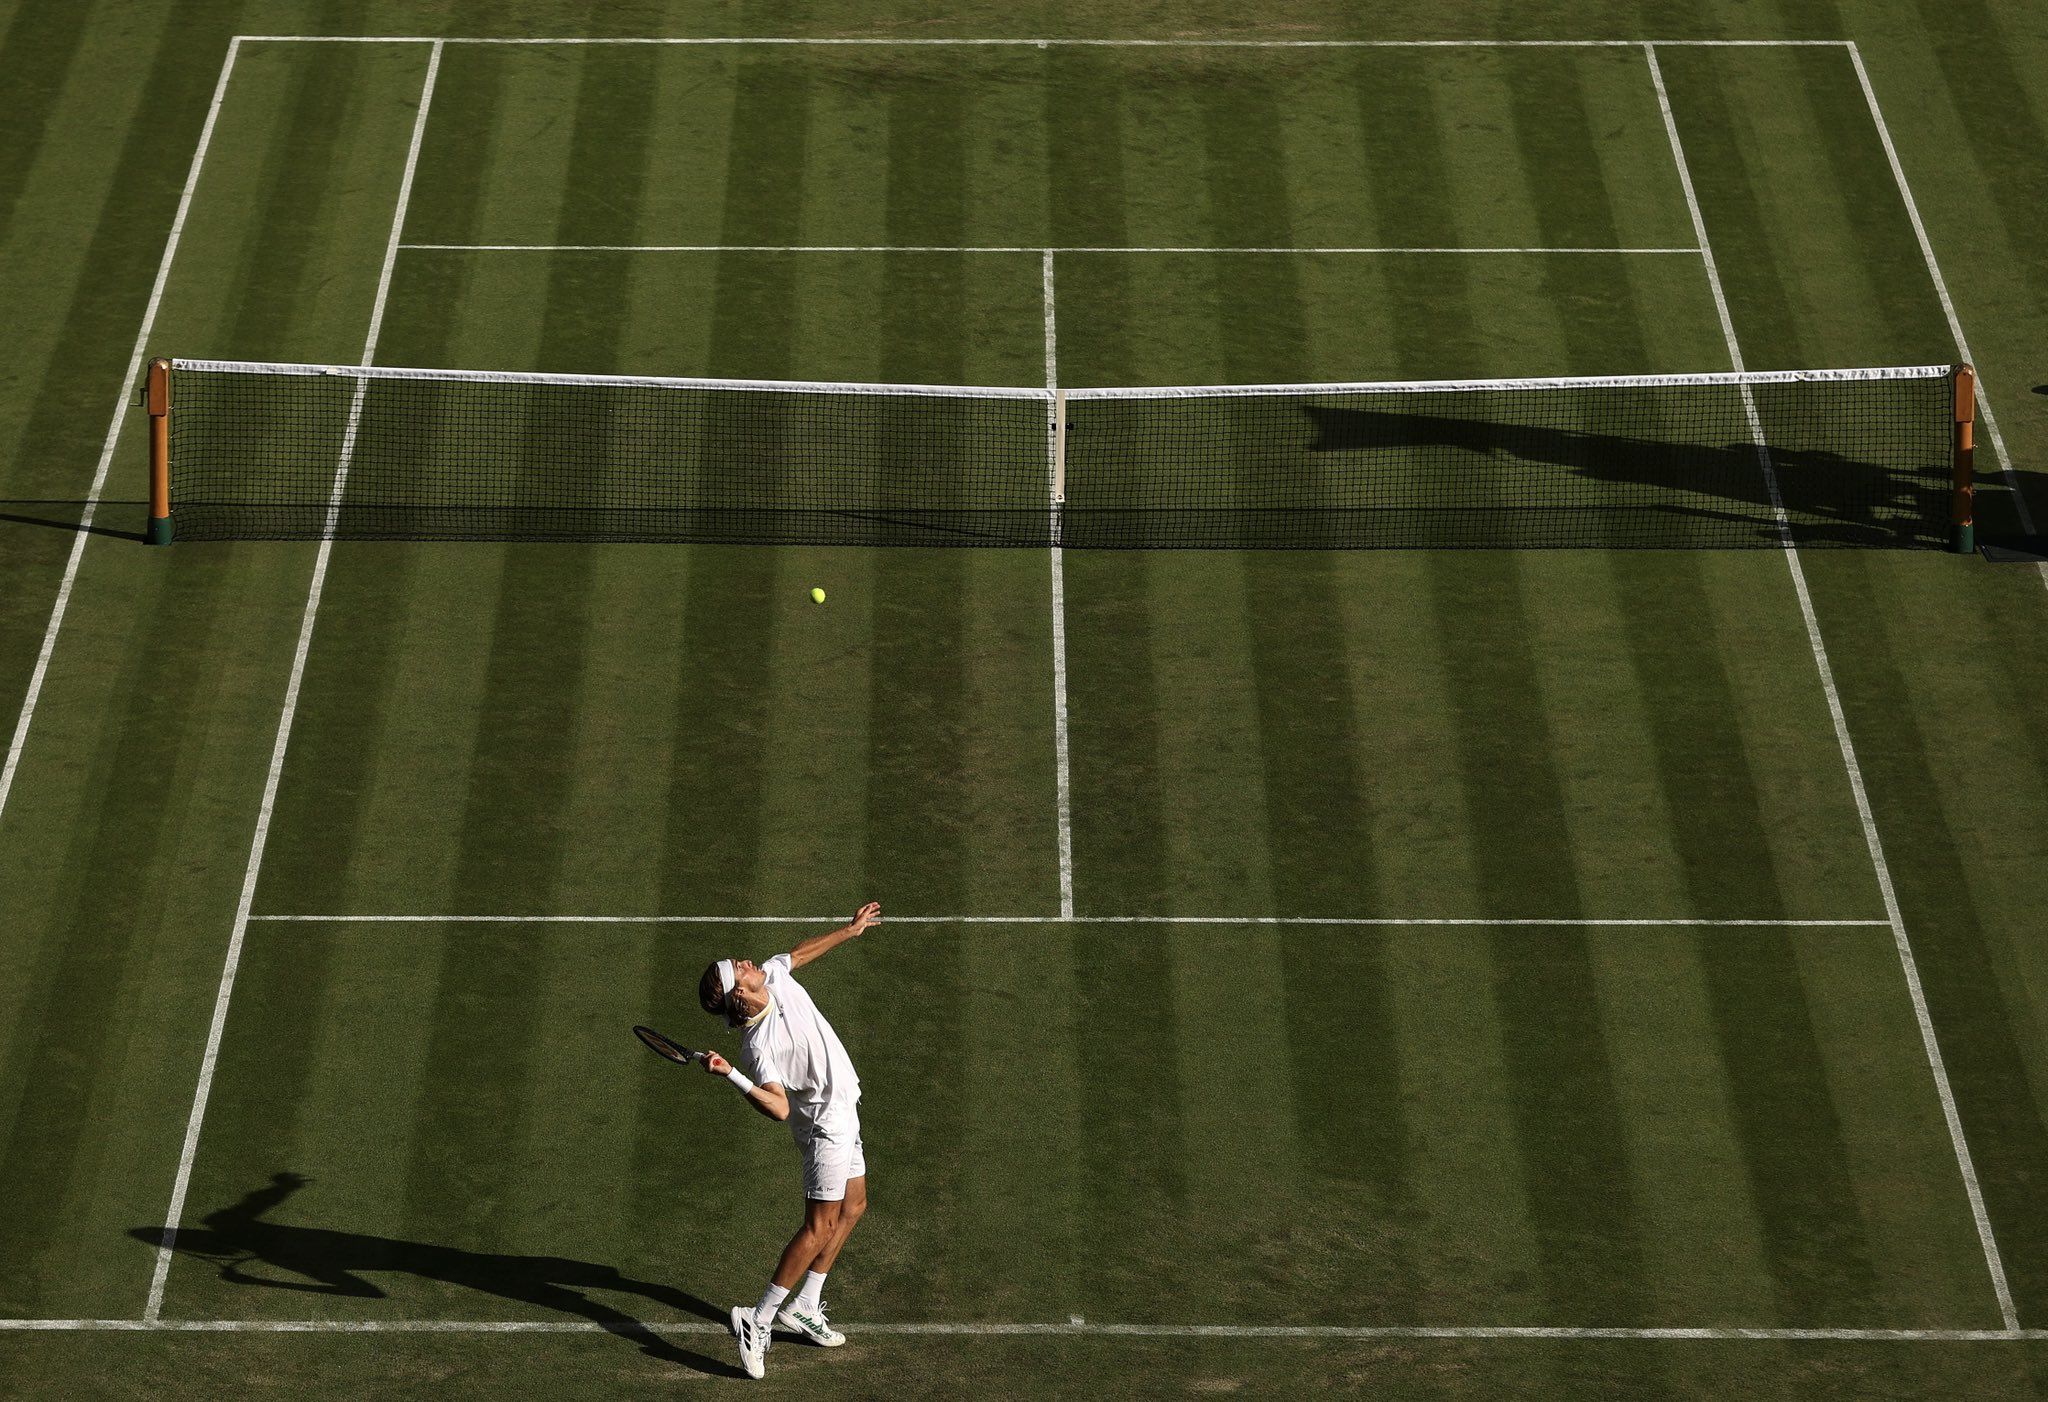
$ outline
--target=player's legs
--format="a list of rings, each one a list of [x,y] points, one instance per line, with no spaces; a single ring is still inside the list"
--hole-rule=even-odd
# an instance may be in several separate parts
[[[819,1223],[830,1222],[811,1257],[799,1289],[779,1310],[776,1322],[816,1344],[833,1348],[845,1343],[845,1335],[830,1326],[823,1297],[826,1275],[866,1206],[865,1167],[858,1124],[853,1121],[813,1135],[805,1146],[805,1188],[808,1206],[838,1209]]]
[[[808,1270],[817,1269],[812,1263],[821,1258],[829,1248],[836,1256],[836,1244],[845,1238],[840,1225],[844,1215],[844,1205],[839,1201],[807,1199],[805,1205],[805,1221],[785,1248],[772,1278],[774,1284],[786,1291],[796,1287]]]
[[[865,1174],[847,1181],[837,1218],[829,1237],[808,1266],[808,1272],[822,1276],[828,1274],[850,1234],[865,1213],[867,1202]]]
[[[742,1366],[751,1377],[762,1378],[773,1324],[791,1298],[793,1289],[805,1278],[808,1265],[837,1233],[841,1202],[806,1199],[804,1222],[784,1249],[770,1283],[755,1307],[735,1306],[730,1313],[730,1326],[738,1343]]]

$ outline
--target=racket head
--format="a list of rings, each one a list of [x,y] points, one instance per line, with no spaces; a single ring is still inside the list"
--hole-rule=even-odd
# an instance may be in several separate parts
[[[635,1025],[632,1030],[636,1037],[650,1049],[667,1059],[682,1065],[688,1065],[704,1060],[709,1053],[687,1048],[649,1027],[642,1025]]]

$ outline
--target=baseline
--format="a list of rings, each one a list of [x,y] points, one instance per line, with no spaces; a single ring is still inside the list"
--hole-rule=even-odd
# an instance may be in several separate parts
[[[1545,1341],[1552,1340],[1938,1342],[1995,1342],[2048,1341],[2048,1329],[2021,1329],[1686,1326],[1609,1327],[1597,1326],[1259,1325],[1090,1322],[1077,1316],[1066,1322],[892,1322],[847,1324],[848,1331],[879,1335],[938,1336],[1066,1336],[1204,1338],[1275,1338]],[[585,1320],[503,1321],[397,1320],[238,1320],[0,1319],[0,1331],[43,1332],[299,1333],[338,1334],[550,1334],[603,1333],[656,1336],[729,1334],[726,1325],[708,1321],[614,1323]]]

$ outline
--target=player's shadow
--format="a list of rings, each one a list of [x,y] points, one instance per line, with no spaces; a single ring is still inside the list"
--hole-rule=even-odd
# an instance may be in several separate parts
[[[613,1267],[563,1257],[495,1254],[353,1232],[271,1223],[264,1216],[310,1181],[294,1173],[275,1173],[267,1186],[250,1191],[233,1204],[207,1214],[198,1228],[138,1227],[128,1234],[153,1247],[171,1238],[175,1251],[215,1263],[221,1279],[239,1285],[359,1299],[385,1299],[388,1293],[366,1276],[385,1273],[404,1274],[451,1284],[587,1320],[613,1334],[636,1342],[648,1355],[719,1376],[744,1376],[735,1366],[676,1346],[644,1321],[585,1292],[595,1291],[639,1296],[648,1302],[722,1324],[727,1316],[709,1302],[671,1286],[628,1278]]]

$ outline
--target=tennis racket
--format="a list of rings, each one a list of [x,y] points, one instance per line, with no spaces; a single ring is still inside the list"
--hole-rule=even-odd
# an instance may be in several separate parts
[[[709,1056],[708,1052],[692,1050],[677,1043],[652,1028],[637,1025],[631,1030],[646,1046],[662,1057],[682,1065],[688,1065],[703,1061]]]

